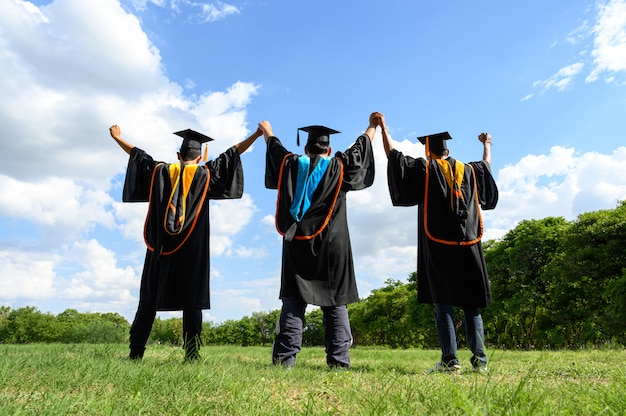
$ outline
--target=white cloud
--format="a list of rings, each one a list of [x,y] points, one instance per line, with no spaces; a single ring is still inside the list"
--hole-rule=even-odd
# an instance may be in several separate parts
[[[597,81],[603,75],[605,82],[610,83],[616,80],[615,74],[626,70],[626,0],[610,0],[599,3],[595,24],[590,30],[590,23],[586,21],[568,35],[565,41],[574,46],[583,45],[585,40],[591,37],[593,45],[591,52],[584,49],[580,51],[575,59],[587,58],[589,54],[593,61],[589,62],[590,71],[584,81],[588,83]],[[533,88],[540,88],[542,93],[550,89],[555,89],[559,91],[564,91],[573,84],[576,78],[583,70],[587,66],[585,62],[578,61],[562,68],[549,78],[545,80],[540,80],[533,83]],[[527,101],[534,95],[529,93],[521,101]]]
[[[237,246],[234,250],[236,255],[241,258],[262,258],[268,255],[267,251],[263,248],[246,247],[242,246]]]
[[[56,276],[54,269],[59,260],[58,256],[54,255],[44,257],[37,253],[2,250],[0,253],[0,286],[3,288],[0,292],[0,304],[11,303],[16,300],[33,300],[49,298],[55,295],[54,280]]]
[[[10,243],[13,249],[0,252],[0,301],[15,304],[37,299],[53,302],[89,310],[123,311],[127,317],[132,316],[145,248],[142,236],[147,205],[117,203],[110,195],[121,195],[120,177],[126,166],[127,156],[108,135],[108,127],[115,122],[122,126],[122,134],[127,140],[149,152],[156,160],[173,159],[179,143],[170,133],[184,127],[206,130],[218,140],[211,150],[217,154],[246,136],[246,107],[259,88],[251,83],[237,82],[226,89],[189,97],[183,95],[184,88],[168,79],[164,72],[159,50],[149,40],[137,17],[125,12],[116,0],[56,0],[40,8],[23,0],[0,1],[0,92],[5,99],[0,102],[0,135],[5,138],[0,156],[0,216],[9,223],[20,224]],[[248,223],[256,208],[249,194],[232,206],[223,201],[213,204],[211,213],[219,218],[228,217],[227,226],[214,226],[217,254],[232,252],[232,239]],[[228,5],[220,2],[213,11],[215,16],[233,13]],[[126,241],[111,240],[111,233],[119,233]],[[125,257],[119,259],[109,246],[121,251]],[[3,234],[0,243],[8,245],[7,234]],[[166,3],[151,1],[154,6],[165,7]],[[137,1],[135,7],[144,7],[149,3]],[[99,234],[108,234],[103,240],[96,239]],[[187,4],[199,8],[199,3]]]
[[[20,224],[12,241],[2,232],[0,239],[0,302],[12,305],[47,300],[60,311],[72,306],[82,310],[117,311],[132,319],[145,248],[142,236],[147,205],[118,203],[127,156],[107,134],[112,123],[121,124],[123,137],[160,160],[172,160],[178,144],[170,132],[189,127],[201,130],[218,139],[210,147],[213,156],[247,136],[247,108],[261,88],[253,83],[236,82],[223,90],[184,96],[186,90],[197,80],[187,79],[183,87],[167,78],[160,53],[142,29],[140,19],[126,12],[116,0],[54,0],[42,8],[21,0],[0,1],[0,77],[0,135],[4,138],[0,155],[0,220]],[[502,197],[496,210],[485,213],[486,238],[498,238],[523,219],[555,215],[573,219],[581,212],[614,207],[617,200],[626,198],[626,149],[622,147],[610,154],[578,153],[573,148],[554,147],[548,155],[529,155],[495,173]],[[384,153],[378,136],[375,143],[377,179],[371,188],[348,194],[348,216],[361,296],[388,277],[403,279],[416,268],[417,208],[392,207],[388,194]],[[267,255],[274,267],[261,276],[233,285],[232,269],[211,269],[213,308],[226,310],[240,304],[246,314],[276,306],[278,293],[280,236],[275,232],[273,211],[261,218],[261,224],[276,240],[270,241],[275,250],[267,253],[254,244],[270,244],[262,239],[242,242],[236,238],[245,232],[257,210],[254,199],[247,193],[241,200],[211,202],[211,256],[234,256],[254,261]],[[564,89],[588,67],[594,77],[608,80],[624,68],[624,1],[609,1],[602,6],[594,29],[593,65],[580,59],[536,86],[543,89]],[[183,7],[201,12],[203,3],[190,1],[136,0],[127,3],[139,10],[154,6],[181,13]],[[236,14],[237,9],[224,3],[205,3],[204,21]],[[414,141],[399,141],[395,147],[413,156],[423,156],[423,147]]]
[[[485,229],[484,239],[498,239],[524,219],[540,219],[549,216],[561,216],[573,221],[578,214],[601,209],[613,209],[619,200],[626,199],[626,147],[619,147],[610,156],[593,152],[577,154],[575,149],[554,146],[548,155],[527,155],[514,164],[506,166],[494,173],[499,188],[500,200],[495,210],[482,212]],[[388,195],[386,171],[386,158],[379,156],[376,160],[376,179],[365,198],[355,198],[361,191],[349,193],[348,217],[360,295],[364,297],[369,289],[378,288],[388,278],[404,280],[416,269],[417,257],[417,207],[393,207]],[[423,147],[415,142],[404,141],[394,143],[396,148],[413,157],[423,157]],[[374,143],[376,155],[384,154],[378,137]]]
[[[177,14],[182,13],[184,9],[185,14],[194,14],[189,10],[198,10],[194,20],[198,20],[202,23],[210,23],[221,20],[233,14],[239,14],[239,9],[232,5],[219,1],[209,3],[190,0],[129,0],[129,2],[134,9],[138,11],[145,11],[150,4],[162,8],[168,8]]]
[[[249,83],[240,82],[236,82],[224,92],[215,92],[201,96],[190,110],[196,119],[200,121],[201,128],[212,136],[219,138],[219,142],[209,147],[212,153],[216,154],[237,143],[244,139],[248,133],[246,126],[246,107],[250,102],[252,97],[257,94],[259,87]],[[213,150],[218,150],[214,153]]]
[[[562,68],[555,74],[548,79],[543,81],[536,81],[533,86],[536,87],[541,87],[543,91],[553,88],[555,88],[560,91],[563,91],[572,84],[575,77],[577,75],[581,72],[584,66],[584,63],[579,62]]]
[[[263,217],[261,221],[262,224],[272,227],[275,227],[276,222],[275,221],[275,217],[272,213],[272,215],[268,214]]]
[[[376,174],[374,184],[368,189],[348,193],[348,219],[353,249],[361,258],[355,260],[355,264],[382,264],[390,253],[405,252],[406,247],[415,247],[417,232],[417,207],[392,207],[387,181],[387,160],[384,153],[379,131],[376,136],[373,142]],[[423,156],[423,146],[415,141],[404,140],[394,142],[394,147],[408,155],[416,157]],[[393,256],[393,261],[397,263],[404,263],[404,259],[398,256]],[[391,266],[385,270],[397,270],[397,267]],[[373,271],[372,267],[368,267],[363,270]]]
[[[121,268],[117,267],[117,261],[114,253],[104,247],[94,239],[86,241],[78,241],[71,246],[65,256],[65,260],[81,270],[73,274],[67,279],[57,281],[59,297],[72,307],[79,310],[106,312],[116,311],[124,313],[128,317],[132,316],[131,312],[136,307],[137,299],[133,294],[139,290],[140,272],[128,266]]]
[[[622,0],[611,0],[599,6],[598,20],[593,29],[594,39],[594,48],[591,53],[594,66],[592,71],[587,77],[586,82],[591,82],[595,81],[604,73],[613,73],[626,70],[626,1]],[[611,77],[607,77],[607,81],[613,80]]]
[[[550,216],[560,216],[573,221],[579,213],[614,208],[619,200],[626,199],[626,185],[623,180],[626,174],[626,148],[620,147],[614,151],[612,155],[606,155],[590,152],[579,155],[572,149],[554,146],[548,155],[528,155],[515,164],[507,166],[500,170],[497,178],[500,194],[500,200],[496,209],[490,217],[490,222],[496,229],[507,230],[512,228],[523,219],[538,219]]]
[[[148,207],[148,203],[130,203],[114,202],[113,206],[120,233],[126,239],[139,243],[144,244],[143,233],[144,229],[144,225]]]
[[[215,3],[203,3],[199,4],[202,10],[201,17],[203,21],[208,23],[221,20],[230,15],[235,14],[239,14],[239,10],[234,6],[224,3],[220,1],[216,1]]]
[[[238,283],[231,283],[227,289],[221,287],[221,281],[213,285],[212,297],[211,301],[213,310],[231,310],[235,306],[240,316],[249,316],[254,312],[269,311],[280,308],[280,302],[278,298],[280,279],[272,277],[251,280]]]
[[[36,225],[45,238],[53,239],[57,244],[67,242],[92,229],[97,224],[111,229],[114,225],[114,217],[107,209],[112,200],[108,194],[100,190],[94,189],[87,189],[70,179],[54,177],[33,182],[28,182],[17,180],[8,176],[0,175],[0,214],[20,220],[26,220]]]
[[[249,194],[245,193],[241,199],[225,200],[213,200],[211,203],[211,230],[212,236],[232,236],[240,232],[243,227],[248,224],[252,216],[257,210],[253,200]]]

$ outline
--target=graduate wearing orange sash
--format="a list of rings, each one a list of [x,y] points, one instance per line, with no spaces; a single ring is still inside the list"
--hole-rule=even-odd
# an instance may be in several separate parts
[[[383,143],[388,159],[388,185],[392,203],[396,206],[418,206],[418,262],[417,273],[419,302],[434,304],[437,329],[442,352],[442,359],[433,370],[443,372],[460,372],[460,366],[457,356],[456,337],[452,305],[463,308],[468,343],[473,354],[471,360],[472,368],[478,371],[486,370],[487,358],[484,351],[484,332],[482,318],[478,309],[486,306],[491,300],[491,292],[481,242],[483,227],[481,211],[495,208],[498,198],[498,190],[490,169],[491,159],[491,135],[482,132],[478,137],[483,146],[483,159],[477,162],[463,163],[450,157],[446,142],[451,139],[448,131],[418,138],[426,147],[426,158],[413,158],[394,149],[383,115],[379,114],[377,119],[382,129]]]
[[[128,165],[123,193],[123,202],[149,202],[144,228],[144,238],[147,248],[141,281],[139,305],[130,332],[130,359],[141,359],[156,315],[156,311],[183,310],[183,335],[186,360],[197,359],[200,346],[199,339],[202,327],[202,309],[210,309],[209,284],[210,261],[209,238],[210,234],[209,211],[209,199],[240,199],[243,193],[243,173],[240,156],[262,133],[258,130],[245,140],[233,146],[211,161],[204,160],[201,153],[202,145],[214,139],[189,129],[173,133],[183,138],[176,163],[157,162],[146,152],[128,143],[122,138],[119,126],[115,125],[110,128],[110,135],[130,157]]]

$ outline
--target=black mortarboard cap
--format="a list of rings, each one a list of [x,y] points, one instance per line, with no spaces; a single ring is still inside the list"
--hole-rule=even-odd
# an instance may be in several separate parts
[[[181,149],[186,148],[201,150],[202,144],[213,140],[213,139],[203,134],[198,132],[191,129],[188,129],[172,133],[183,138],[183,141],[181,145]]]
[[[428,147],[426,150],[427,154],[429,154],[431,150],[437,154],[441,154],[446,148],[447,150],[446,141],[452,139],[452,138],[448,132],[443,132],[439,133],[433,134],[426,136],[421,136],[417,138],[422,144],[426,145],[428,140]]]
[[[298,147],[300,144],[299,131],[301,130],[308,133],[307,144],[319,143],[319,144],[324,146],[328,146],[330,142],[330,135],[333,134],[340,133],[340,132],[330,128],[324,126],[318,125],[313,125],[311,126],[303,127],[298,129],[297,136],[297,141]]]

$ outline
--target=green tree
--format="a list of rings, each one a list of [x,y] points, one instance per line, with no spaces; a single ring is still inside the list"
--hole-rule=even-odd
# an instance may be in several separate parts
[[[408,323],[414,328],[416,328],[416,335],[415,346],[422,348],[439,348],[439,342],[436,327],[434,321],[434,306],[430,304],[417,303],[417,284],[418,272],[416,271],[410,274],[408,281],[408,290],[413,293],[409,300],[409,318]],[[457,321],[462,322],[462,317],[456,316]],[[459,334],[461,338],[464,335]]]
[[[44,314],[36,308],[31,306],[21,308],[12,310],[7,317],[7,342],[21,344],[39,342],[53,342],[58,340],[61,332],[59,325],[57,325],[56,317],[48,313]]]
[[[305,322],[303,332],[303,346],[319,346],[324,345],[324,330],[323,313],[320,308],[316,308],[305,314]]]
[[[259,332],[259,340],[256,345],[262,345],[271,344],[273,341],[275,328],[280,314],[280,310],[274,310],[269,312],[253,312],[251,318],[256,324],[257,329]]]
[[[357,303],[350,306],[350,313],[352,317],[352,326],[356,341],[368,345],[387,345],[393,348],[401,347],[405,348],[416,346],[420,337],[411,317],[412,305],[417,294],[412,286],[396,280],[388,279],[383,288],[373,290],[369,297]]]
[[[619,316],[623,317],[623,306],[626,301],[624,294],[624,268],[626,268],[626,246],[623,241],[626,234],[626,202],[622,201],[615,210],[603,210],[581,214],[569,229],[564,242],[565,248],[562,255],[558,257],[550,271],[550,278],[555,281],[551,292],[548,307],[553,313],[546,316],[543,324],[553,344],[559,346],[574,346],[593,345],[616,339],[624,339],[626,324],[624,320],[616,321]]]
[[[56,319],[59,329],[57,342],[70,343],[116,343],[123,342],[126,338],[129,325],[127,321],[120,315],[116,313],[81,313],[74,309],[67,309],[57,315]]]
[[[242,338],[238,320],[227,320],[222,323],[211,330],[211,334],[207,339],[211,344],[220,345],[240,345],[242,342]]]
[[[154,321],[149,338],[150,341],[162,344],[167,344],[177,346],[182,345],[183,339],[182,322],[182,318],[171,318],[163,320],[157,317]]]
[[[548,217],[540,220],[524,220],[515,228],[507,233],[501,241],[485,243],[485,257],[491,283],[493,303],[484,312],[486,330],[495,336],[493,340],[496,344],[511,348],[516,347],[531,348],[535,346],[543,346],[545,342],[542,335],[537,332],[537,322],[544,316],[550,313],[545,307],[552,283],[546,275],[546,271],[554,260],[563,254],[563,238],[570,226],[564,218]]]
[[[7,306],[0,306],[0,343],[7,342],[8,332],[7,328],[8,322],[8,317],[11,312],[11,308]]]
[[[238,342],[239,345],[244,346],[260,345],[262,341],[262,331],[259,325],[259,320],[246,316],[238,321],[238,327],[240,342]]]
[[[622,276],[609,282],[606,287],[603,295],[607,299],[605,319],[605,325],[611,337],[611,341],[626,345],[626,268],[622,268]]]

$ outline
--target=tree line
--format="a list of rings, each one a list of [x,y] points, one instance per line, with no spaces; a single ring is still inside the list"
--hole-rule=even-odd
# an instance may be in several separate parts
[[[615,209],[584,213],[572,222],[560,217],[549,217],[539,220],[524,220],[499,240],[484,242],[485,257],[491,282],[493,301],[483,312],[487,346],[496,348],[529,349],[573,348],[603,345],[626,345],[626,201],[621,201]],[[382,288],[376,289],[366,298],[349,306],[350,321],[356,346],[388,346],[392,348],[438,348],[432,305],[417,304],[417,272],[412,272],[406,283],[389,279]],[[127,341],[130,324],[118,313],[81,313],[71,308],[57,315],[42,312],[31,306],[15,309],[3,305],[0,309],[0,342],[5,343],[122,343]],[[280,310],[256,312],[239,320],[228,320],[222,323],[204,322],[202,336],[204,345],[232,344],[246,346],[271,344]],[[182,320],[178,318],[162,319],[156,318],[150,337],[151,342],[180,345],[182,340]],[[303,344],[307,346],[323,345],[323,319],[321,310],[315,309],[306,314]],[[461,311],[458,311],[459,344],[464,345]]]

